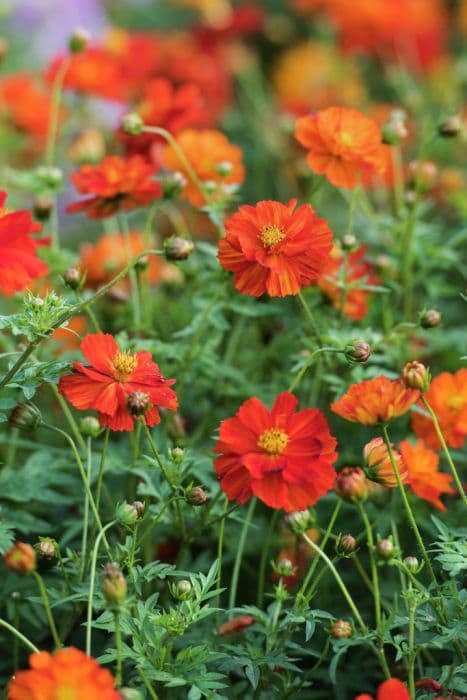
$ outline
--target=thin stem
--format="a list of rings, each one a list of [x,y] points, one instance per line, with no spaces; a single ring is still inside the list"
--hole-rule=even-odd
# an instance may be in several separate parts
[[[257,607],[261,608],[263,604],[264,596],[265,578],[266,566],[269,555],[270,546],[272,537],[279,515],[279,510],[275,510],[273,515],[270,520],[264,543],[263,543],[258,576],[257,605]]]
[[[404,189],[404,185],[403,164],[400,146],[394,144],[391,148],[392,161],[394,176],[394,200],[396,217],[399,217],[403,211]]]
[[[129,276],[131,288],[131,295],[133,311],[133,319],[136,329],[141,325],[141,312],[138,276],[133,266],[129,271]],[[129,261],[131,258],[131,241],[127,218],[123,213],[118,216],[119,226],[123,236],[126,254]]]
[[[110,429],[108,427],[105,431],[103,444],[98,472],[95,502],[97,511],[99,511],[100,502],[102,489],[103,481],[104,468],[106,459],[109,440],[110,433]]]
[[[218,629],[220,625],[220,611],[221,599],[222,573],[222,567],[223,549],[225,525],[225,517],[227,513],[228,505],[228,500],[226,496],[224,503],[223,516],[220,522],[217,555],[218,564],[217,577],[217,586],[218,592],[216,598],[216,608],[218,608],[216,615],[216,625]]]
[[[230,612],[235,607],[239,575],[246,539],[251,523],[257,501],[256,497],[253,497],[250,502],[238,543],[236,551],[236,556],[231,581],[229,595],[229,604]]]
[[[47,591],[42,578],[37,571],[31,571],[34,577],[38,586],[41,597],[43,602],[44,608],[50,629],[54,642],[55,648],[58,649],[62,646],[57,630],[53,616],[50,607]]]
[[[117,688],[121,686],[122,680],[122,642],[119,611],[117,608],[114,612],[115,641],[116,649],[116,667],[115,684]]]
[[[6,621],[0,618],[0,627],[3,627],[11,633],[18,639],[28,648],[33,652],[37,653],[40,650],[28,639],[14,627]]]
[[[159,700],[157,693],[155,691],[146,677],[144,673],[141,669],[142,668],[138,668],[137,670],[142,679],[145,686],[152,700]]]
[[[319,345],[323,345],[322,344],[321,336],[313,315],[301,291],[298,293],[298,297],[310,324],[313,332]]]
[[[372,578],[372,584],[375,608],[375,615],[376,627],[378,630],[381,622],[381,611],[380,596],[378,576],[378,572],[375,560],[374,551],[374,539],[371,525],[365,510],[361,502],[357,502],[358,507],[366,530],[369,555]]]
[[[89,501],[85,492],[84,508],[83,511],[83,527],[82,538],[81,555],[82,559],[81,568],[80,579],[83,580],[86,567],[87,551],[87,543],[89,520]],[[86,474],[87,482],[89,485],[91,481],[92,459],[92,438],[88,436],[87,447],[87,467]]]
[[[114,520],[109,523],[98,533],[93,550],[91,565],[89,588],[89,594],[87,607],[86,638],[86,655],[91,656],[92,624],[92,607],[94,592],[96,573],[98,550],[107,530],[108,530],[118,522]]]
[[[56,384],[50,383],[49,385],[56,399],[60,405],[60,407],[69,425],[75,441],[79,446],[83,453],[86,452],[87,448],[86,444],[66,401],[59,391]]]
[[[422,395],[422,402],[430,415],[438,438],[441,444],[455,482],[464,504],[467,505],[467,498],[462,484],[443,435],[436,415],[428,401],[425,395]]]
[[[416,604],[412,592],[412,585],[409,581],[409,586],[408,591],[410,598],[408,601],[408,615],[409,619],[408,626],[408,642],[409,646],[408,657],[408,683],[410,695],[413,700],[415,699],[415,679],[414,675],[415,671],[415,662],[416,658],[415,647],[415,620]]]
[[[337,353],[341,354],[345,352],[343,349],[327,346],[316,349],[311,355],[310,355],[303,366],[297,374],[293,381],[288,389],[289,392],[293,392],[299,384],[307,371],[311,365],[314,358],[320,353],[326,352]]]
[[[438,586],[436,578],[429,558],[411,508],[395,461],[389,436],[387,426],[383,424],[383,435],[397,483],[401,495],[405,510],[414,533],[421,552],[433,583]]]
[[[320,547],[316,544],[303,532],[302,536],[307,543],[321,559],[322,558],[332,573],[343,595],[360,627],[364,633],[369,632],[359,612],[357,607],[352,598],[340,575],[332,562]]]

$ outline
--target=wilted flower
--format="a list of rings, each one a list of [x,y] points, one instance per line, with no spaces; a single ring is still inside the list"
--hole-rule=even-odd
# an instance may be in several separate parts
[[[167,260],[185,260],[190,256],[194,249],[194,243],[190,240],[177,236],[172,236],[164,241],[164,247],[165,255]]]
[[[31,431],[38,427],[42,422],[42,415],[38,408],[31,402],[23,402],[16,405],[9,417],[9,425],[24,430]]]
[[[36,554],[34,549],[29,543],[17,542],[15,544],[6,550],[3,554],[3,560],[6,568],[13,572],[21,574],[26,574],[30,573],[36,569]]]
[[[237,634],[241,632],[252,625],[256,622],[256,617],[249,615],[241,615],[233,618],[219,627],[218,634],[220,636],[229,636]]]

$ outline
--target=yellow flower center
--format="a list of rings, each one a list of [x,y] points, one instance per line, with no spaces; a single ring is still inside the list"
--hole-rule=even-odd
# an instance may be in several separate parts
[[[278,227],[273,225],[265,225],[261,230],[259,237],[265,247],[269,248],[274,246],[278,243],[285,238],[285,233],[282,227]]]
[[[353,137],[350,133],[346,132],[341,132],[340,135],[340,139],[342,144],[346,147],[351,147],[354,145],[354,141]]]
[[[272,428],[263,432],[260,436],[257,443],[258,447],[266,452],[270,455],[276,456],[283,453],[288,443],[288,436],[286,432],[280,429]]]
[[[135,354],[122,351],[118,351],[113,360],[113,364],[115,372],[115,377],[118,381],[123,382],[127,381],[136,368],[137,366],[137,358]]]
[[[57,688],[55,692],[55,696],[56,700],[77,700],[77,696],[76,687],[75,688],[71,686],[67,685],[62,685]]]
[[[458,394],[450,397],[447,401],[448,406],[452,409],[457,411],[463,408],[465,403],[466,403],[465,399],[462,395]]]

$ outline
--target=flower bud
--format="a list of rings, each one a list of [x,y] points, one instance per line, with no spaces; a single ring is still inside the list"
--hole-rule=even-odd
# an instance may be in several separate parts
[[[382,142],[387,145],[397,145],[408,136],[408,131],[403,119],[397,116],[391,114],[389,120],[381,127]]]
[[[89,32],[85,29],[81,27],[77,27],[70,36],[68,45],[71,53],[75,54],[80,53],[86,49],[89,43],[91,37]]]
[[[310,528],[313,523],[313,519],[309,511],[305,510],[306,511],[297,511],[289,513],[284,517],[284,522],[291,532],[295,534],[301,534],[305,532]]]
[[[245,629],[252,625],[256,622],[256,618],[250,615],[240,615],[230,620],[219,627],[217,634],[220,636],[229,636],[234,635],[241,632]]]
[[[340,535],[335,547],[336,553],[342,556],[348,556],[352,554],[356,551],[357,547],[357,542],[355,538],[350,534]]]
[[[231,174],[233,169],[233,164],[229,161],[222,161],[216,165],[216,170],[221,176],[225,177]]]
[[[145,697],[139,690],[127,687],[119,688],[119,692],[121,700],[144,700]]]
[[[346,358],[351,364],[356,363],[363,363],[367,362],[371,354],[371,347],[366,341],[362,340],[355,340],[352,344],[348,344],[345,348],[344,354]]]
[[[175,583],[170,585],[170,591],[172,595],[176,600],[183,601],[187,600],[191,597],[192,593],[192,585],[190,581],[186,579],[181,579]]]
[[[114,563],[109,563],[104,566],[102,581],[102,592],[106,600],[109,604],[119,606],[125,601],[127,590],[127,583],[125,578],[118,566]]]
[[[169,450],[169,455],[171,460],[175,463],[182,463],[185,457],[185,450],[179,447],[176,447]]]
[[[127,134],[133,136],[137,136],[141,134],[144,127],[144,123],[142,119],[138,113],[134,112],[124,115],[122,122],[122,130]]]
[[[138,521],[144,512],[144,505],[141,501],[136,501],[132,503],[122,503],[117,506],[115,518],[123,525],[126,526],[131,526]]]
[[[147,393],[140,391],[133,391],[127,398],[127,408],[130,415],[136,417],[143,416],[151,407],[150,397]]]
[[[194,245],[192,241],[178,236],[172,236],[164,241],[164,246],[165,256],[167,260],[185,260],[190,256],[194,249]]]
[[[57,190],[61,188],[64,179],[63,172],[60,168],[55,167],[51,166],[41,166],[37,168],[36,173],[37,177],[40,179],[44,186],[53,190]]]
[[[352,251],[356,249],[357,247],[357,241],[356,237],[352,234],[345,234],[342,239],[342,248],[347,251]]]
[[[367,496],[367,489],[365,473],[360,467],[352,467],[348,466],[339,471],[337,475],[334,488],[338,496],[345,501],[364,501]]]
[[[174,172],[166,175],[161,179],[162,189],[164,199],[172,199],[176,198],[187,184],[187,180],[183,174],[178,171]]]
[[[420,326],[425,329],[433,328],[439,326],[442,320],[440,312],[434,309],[428,309],[421,312],[419,319]]]
[[[291,560],[286,558],[281,558],[275,563],[273,565],[274,570],[278,576],[283,577],[288,577],[293,576],[295,572],[295,568]]]
[[[81,433],[85,436],[95,438],[101,433],[102,429],[99,423],[98,419],[93,416],[86,416],[81,419],[79,426]]]
[[[150,262],[148,256],[143,256],[135,263],[134,268],[137,272],[142,272],[146,270],[149,266]]]
[[[75,290],[79,289],[81,285],[83,280],[83,276],[78,268],[70,267],[63,273],[63,278],[64,282],[70,289]]]
[[[443,137],[448,138],[453,138],[457,136],[462,132],[463,126],[462,120],[461,116],[456,114],[450,116],[443,122],[439,125],[438,130],[438,134]]]
[[[18,574],[26,574],[30,573],[36,569],[36,554],[33,547],[29,544],[21,542],[16,542],[13,546],[9,548],[4,552],[3,557],[4,563],[7,569]]]
[[[42,422],[42,417],[38,408],[32,402],[24,402],[16,405],[16,406],[12,411],[9,418],[9,425],[24,430],[31,431],[38,427]]]
[[[375,481],[388,488],[393,488],[397,486],[397,481],[387,447],[382,438],[373,438],[364,448],[363,453],[365,461],[365,472],[368,479]],[[400,453],[392,448],[392,452],[395,464],[400,476],[402,483],[407,483],[409,479],[409,473]]]
[[[425,192],[430,189],[435,185],[438,175],[438,169],[434,162],[428,161],[421,162],[416,160],[410,162],[408,167],[409,175],[409,183],[416,189],[421,192]]]
[[[67,150],[67,154],[72,163],[76,165],[91,164],[97,163],[104,157],[106,147],[104,138],[100,130],[89,128],[80,133],[71,143]]]
[[[412,556],[408,556],[403,559],[403,562],[409,571],[413,573],[417,573],[419,569],[419,562],[417,558]]]
[[[34,546],[35,551],[39,559],[50,560],[57,557],[58,547],[58,543],[54,540],[50,538],[45,537],[43,538],[39,538],[39,542],[37,542]]]
[[[431,379],[429,370],[421,363],[417,361],[409,361],[404,367],[401,374],[404,383],[407,388],[421,390],[424,394],[429,388]]]
[[[185,493],[185,498],[187,503],[194,506],[202,506],[206,504],[209,499],[207,494],[202,487],[198,486],[188,489]]]
[[[392,538],[387,538],[379,541],[376,546],[376,551],[378,558],[383,560],[388,561],[393,558],[395,553],[396,549],[393,543]]]
[[[33,211],[35,218],[41,221],[47,221],[50,217],[50,215],[53,209],[54,205],[52,198],[45,196],[38,196],[34,198],[33,207]]]
[[[353,637],[353,628],[351,623],[347,621],[343,620],[338,620],[334,622],[331,628],[331,635],[336,639],[345,639]]]

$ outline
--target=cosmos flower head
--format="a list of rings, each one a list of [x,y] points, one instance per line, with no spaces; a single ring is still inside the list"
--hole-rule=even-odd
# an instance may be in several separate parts
[[[371,425],[384,424],[395,418],[404,415],[417,401],[420,397],[420,391],[412,389],[407,389],[401,379],[392,381],[384,376],[379,376],[373,379],[364,381],[350,386],[347,392],[339,399],[331,404],[331,410],[338,415],[349,421],[371,426]]]
[[[455,489],[451,487],[452,476],[444,473],[439,470],[439,465],[440,459],[437,453],[426,446],[423,440],[419,440],[414,444],[407,440],[400,442],[399,448],[404,462],[408,470],[408,477],[410,488],[416,495],[428,502],[439,510],[446,511],[446,507],[443,503],[440,498],[442,494],[452,494],[456,493]]]
[[[433,378],[425,397],[437,417],[443,437],[449,446],[457,449],[462,447],[467,433],[467,369],[463,368],[454,373],[444,372]],[[441,449],[441,444],[437,435],[433,422],[429,416],[414,411],[412,418],[412,429],[416,436],[423,439],[428,447],[435,449]]]

